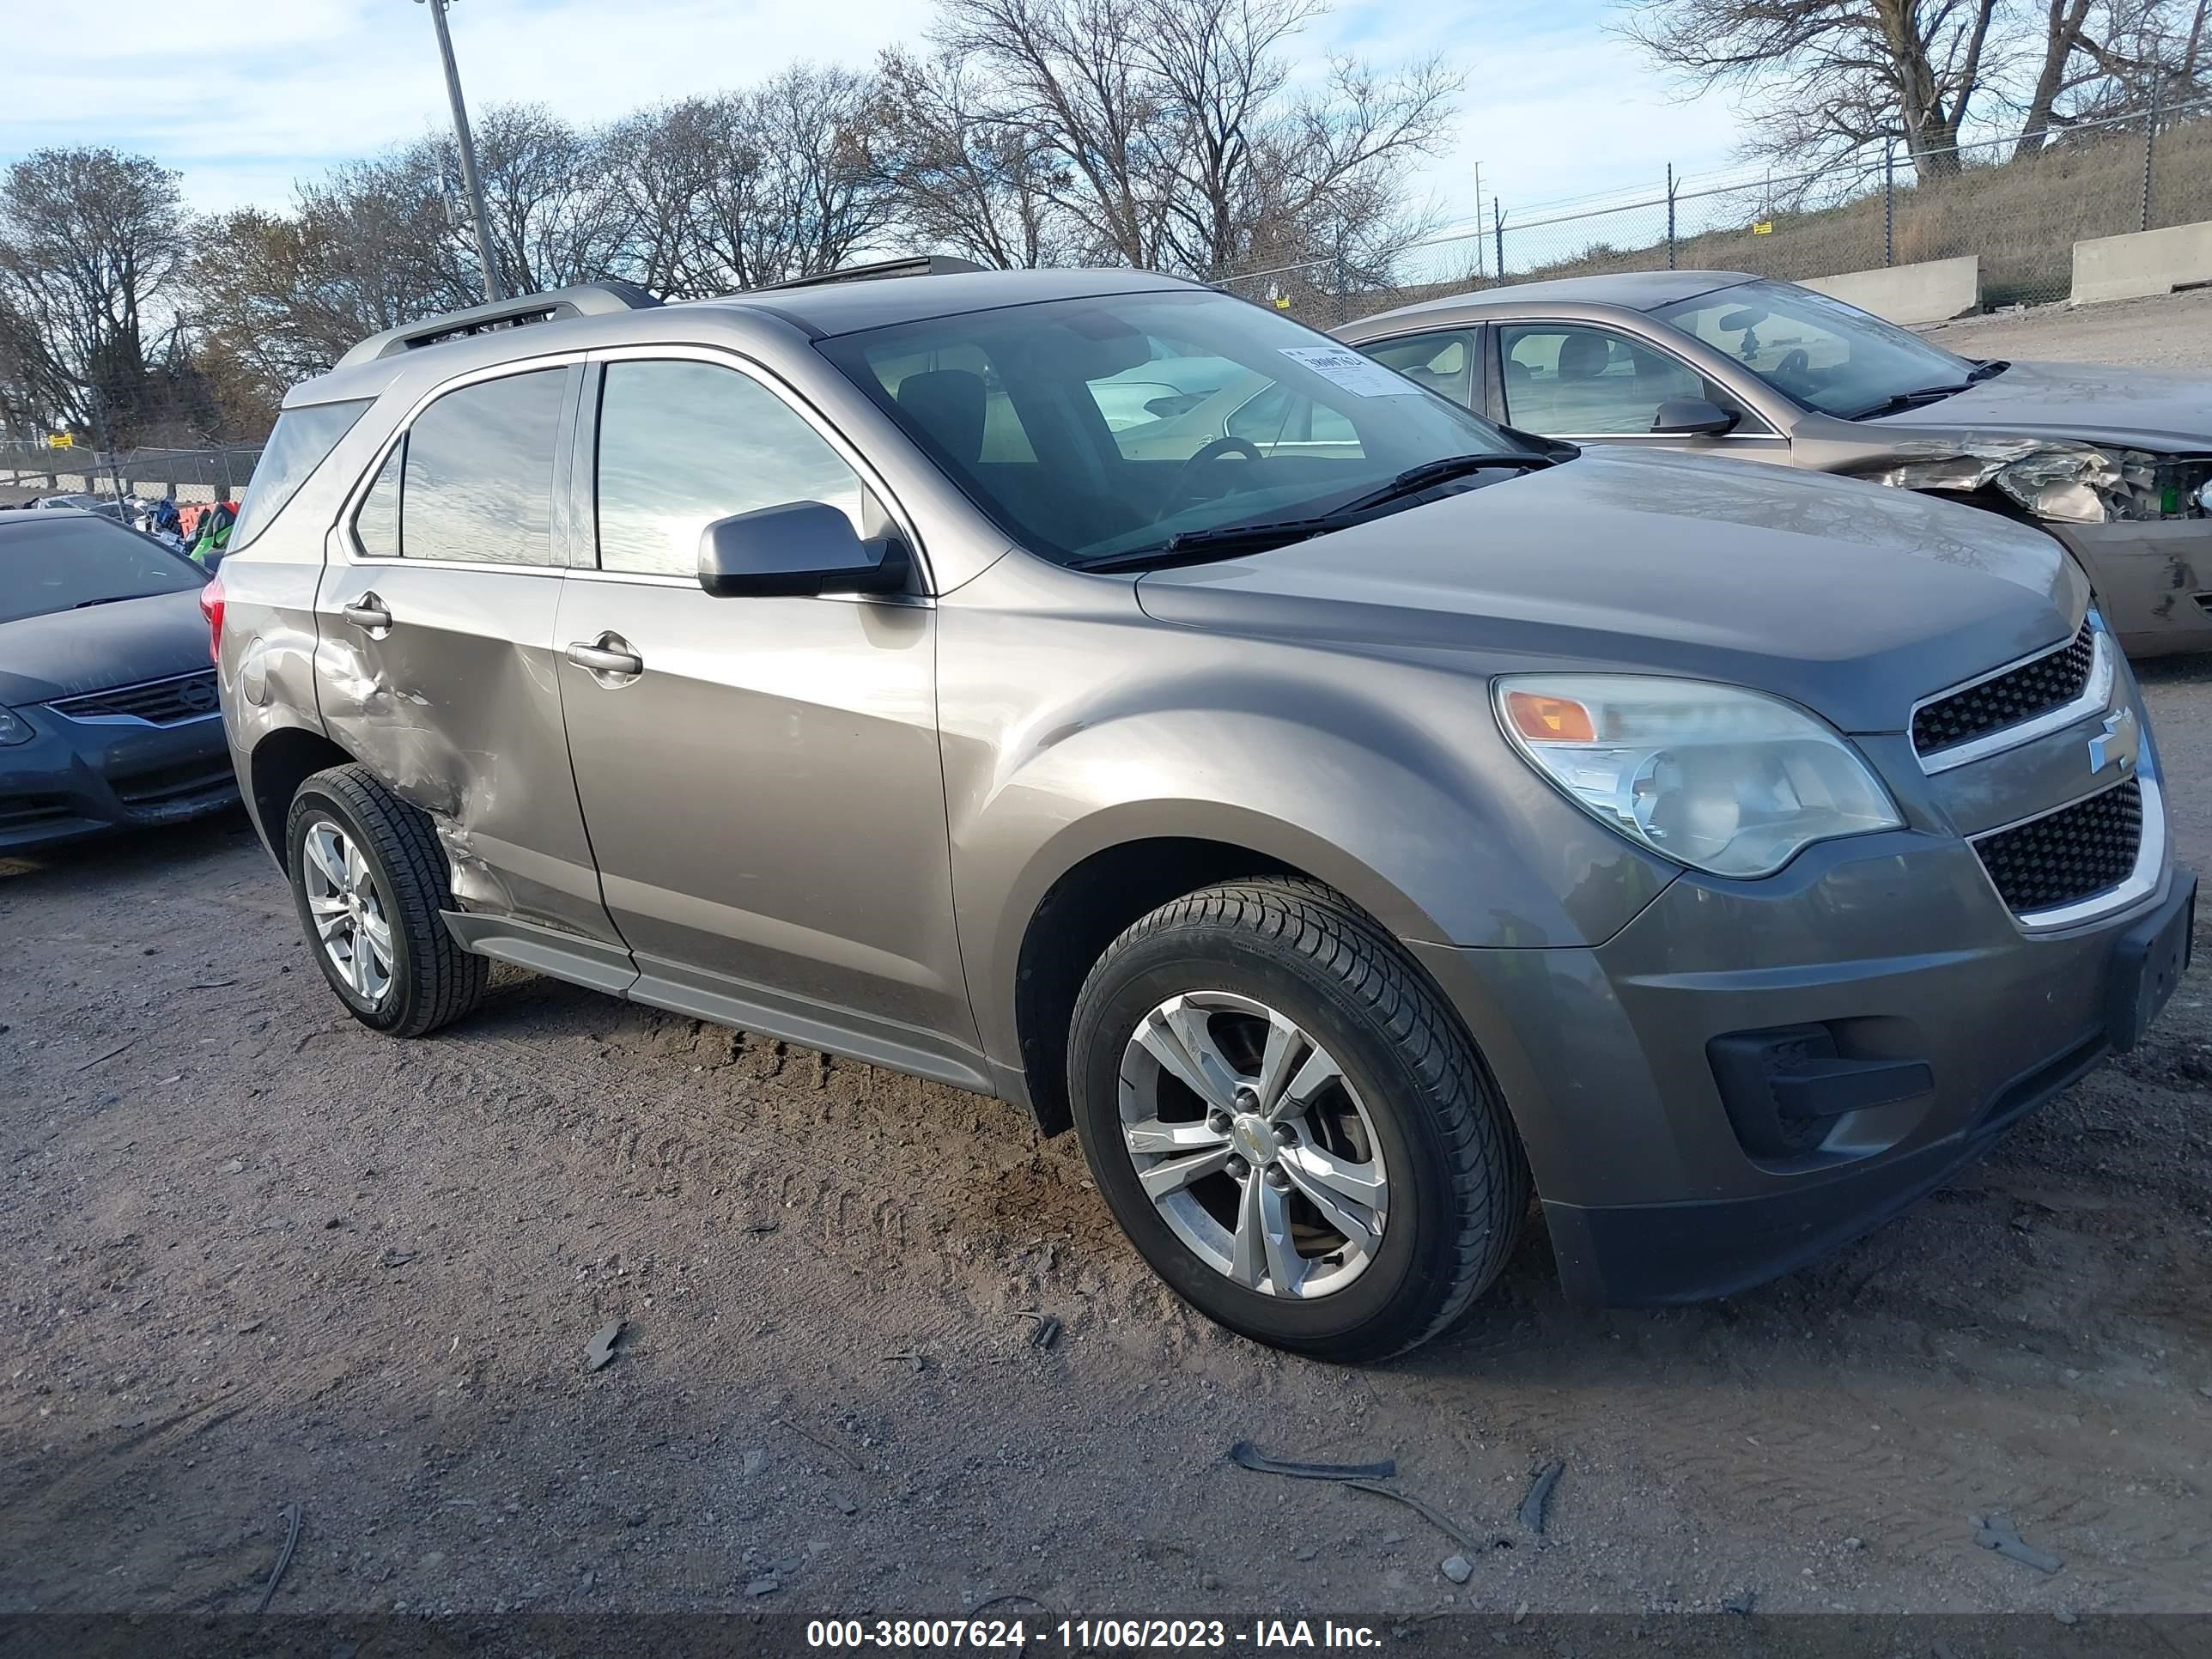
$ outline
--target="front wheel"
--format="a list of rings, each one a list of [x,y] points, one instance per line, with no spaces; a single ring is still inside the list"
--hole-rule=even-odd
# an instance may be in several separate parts
[[[1424,976],[1372,920],[1325,886],[1267,878],[1211,888],[1164,905],[1122,933],[1094,966],[1079,998],[1070,1045],[1070,1097],[1088,1165],[1118,1221],[1161,1279],[1211,1319],[1256,1340],[1320,1358],[1376,1359],[1418,1345],[1451,1324],[1503,1269],[1525,1219],[1529,1183],[1521,1148],[1462,1030]]]
[[[353,1017],[375,1030],[403,1037],[423,1035],[466,1014],[480,1001],[489,976],[485,960],[461,951],[438,913],[454,908],[447,865],[428,817],[393,795],[365,768],[348,764],[307,778],[293,799],[287,822],[287,865],[301,923],[325,976]]]

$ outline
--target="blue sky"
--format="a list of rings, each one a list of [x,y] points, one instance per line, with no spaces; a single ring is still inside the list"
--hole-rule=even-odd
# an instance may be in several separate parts
[[[11,93],[0,113],[0,158],[48,145],[103,143],[150,154],[181,170],[187,198],[200,210],[289,202],[294,182],[332,163],[441,128],[447,118],[430,21],[416,0],[102,0],[96,19],[70,5],[27,5],[10,24]],[[1693,173],[1726,164],[1734,138],[1733,114],[1721,100],[1684,102],[1602,28],[1608,8],[1596,0],[1344,0],[1301,39],[1316,64],[1329,48],[1352,50],[1383,64],[1439,48],[1468,76],[1455,149],[1420,179],[1449,217],[1472,212],[1478,162],[1485,196],[1501,195],[1510,209],[1660,183],[1667,161]],[[471,107],[500,101],[542,101],[580,124],[613,117],[641,104],[747,83],[800,58],[865,65],[882,45],[919,36],[927,7],[913,0],[456,0],[451,22]]]

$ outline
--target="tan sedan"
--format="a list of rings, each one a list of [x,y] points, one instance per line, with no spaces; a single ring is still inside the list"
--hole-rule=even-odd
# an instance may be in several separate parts
[[[1337,337],[1474,410],[1524,430],[1578,443],[1675,448],[1806,468],[1952,496],[2043,528],[2069,547],[2090,575],[2112,627],[2134,656],[2212,648],[2212,379],[2118,366],[1969,360],[1838,301],[1796,285],[1728,271],[1662,271],[1570,279],[1492,289],[1401,308],[1344,325]]]

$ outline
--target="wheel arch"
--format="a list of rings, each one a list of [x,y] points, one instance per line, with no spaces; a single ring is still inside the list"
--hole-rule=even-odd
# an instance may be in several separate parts
[[[1033,867],[1023,886],[1036,896],[1018,906],[1019,936],[1000,946],[1009,973],[999,1004],[1013,1041],[1019,1084],[1040,1128],[1049,1136],[1071,1127],[1066,1084],[1066,1047],[1077,994],[1097,957],[1121,931],[1163,903],[1224,880],[1255,876],[1300,877],[1325,884],[1370,915],[1394,938],[1420,937],[1429,930],[1421,908],[1379,874],[1296,825],[1206,801],[1178,811],[1173,803],[1134,803],[1101,812],[1072,827],[1037,862],[1053,872],[1048,878]]]
[[[354,763],[357,758],[323,733],[306,727],[287,726],[270,731],[256,744],[249,757],[247,803],[264,844],[283,868],[288,862],[283,842],[284,826],[293,797],[308,777],[328,768]]]

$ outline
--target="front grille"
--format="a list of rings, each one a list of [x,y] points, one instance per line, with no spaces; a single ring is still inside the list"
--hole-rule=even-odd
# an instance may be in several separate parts
[[[1972,842],[1999,894],[2014,914],[2031,914],[2079,902],[2121,884],[2134,869],[2142,829],[2142,799],[2138,782],[2131,778],[2121,785],[2026,823],[1980,838]]]
[[[156,726],[172,726],[215,713],[219,707],[213,667],[179,676],[62,700],[49,705],[54,711],[73,720],[133,719]]]
[[[2094,659],[2094,633],[2087,621],[2069,644],[1960,691],[1923,705],[1912,716],[1911,735],[1916,752],[1924,756],[1955,746],[1987,733],[2025,722],[2081,696],[2088,682]]]
[[[228,763],[212,764],[204,758],[109,780],[118,799],[134,808],[148,808],[222,789],[234,785],[235,774]]]

